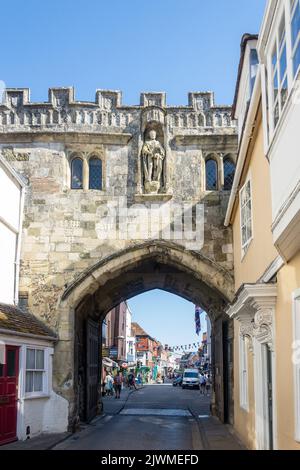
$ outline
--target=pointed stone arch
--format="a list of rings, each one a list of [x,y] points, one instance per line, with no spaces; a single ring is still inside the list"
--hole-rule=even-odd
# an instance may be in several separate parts
[[[110,310],[121,302],[144,292],[155,289],[161,289],[180,296],[203,307],[210,317],[212,324],[224,321],[226,307],[233,299],[234,287],[232,274],[220,265],[199,252],[186,250],[181,246],[172,242],[160,241],[150,241],[145,243],[133,245],[126,249],[114,252],[80,274],[66,287],[58,306],[58,328],[59,340],[54,357],[54,384],[56,391],[69,400],[69,410],[70,428],[74,428],[78,419],[78,395],[76,369],[76,355],[75,351],[78,340],[76,336],[78,318],[87,315],[84,321],[88,318],[100,322]]]
[[[86,295],[91,295],[100,289],[108,295],[112,295],[112,288],[125,286],[124,274],[131,276],[131,280],[143,276],[144,283],[137,286],[132,285],[132,292],[121,288],[120,300],[124,300],[125,292],[128,298],[152,289],[159,288],[171,292],[202,305],[206,310],[223,309],[226,304],[234,298],[233,274],[217,263],[199,252],[187,250],[175,243],[162,241],[152,241],[135,245],[126,249],[118,251],[111,255],[106,257],[82,273],[71,283],[67,286],[62,296],[61,306],[71,305],[76,307]],[[111,302],[107,305],[104,301],[100,304],[99,313],[103,315],[112,307]],[[181,276],[185,276],[187,286],[178,286],[175,281]],[[208,304],[213,296],[217,300],[212,305]],[[154,272],[148,272],[149,264],[154,268]],[[194,287],[194,283],[198,283],[198,292]],[[108,285],[113,282],[114,287]],[[143,270],[138,272],[139,267]],[[173,286],[171,280],[175,282]]]

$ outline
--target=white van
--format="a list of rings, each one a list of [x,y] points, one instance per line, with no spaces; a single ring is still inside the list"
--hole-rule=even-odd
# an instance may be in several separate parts
[[[198,369],[186,369],[183,374],[182,387],[183,389],[188,388],[199,388],[200,382],[200,375]]]

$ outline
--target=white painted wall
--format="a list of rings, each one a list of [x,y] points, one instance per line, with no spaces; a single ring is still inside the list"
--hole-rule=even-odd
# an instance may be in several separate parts
[[[262,25],[258,47],[260,60],[266,73],[262,82],[263,107],[264,123],[269,123],[265,146],[270,165],[272,200],[273,224],[272,228],[274,242],[281,255],[288,261],[300,248],[299,226],[300,216],[300,166],[299,151],[300,137],[299,132],[300,112],[299,85],[300,71],[294,76],[292,56],[290,0],[269,0]],[[285,20],[285,34],[287,57],[287,73],[288,95],[287,100],[281,111],[277,126],[275,126],[273,112],[274,104],[273,71],[272,58],[275,44],[279,42],[279,34],[283,17]]]
[[[52,364],[53,350],[52,343],[48,341],[8,335],[0,334],[0,342],[10,345],[19,346],[19,380],[18,401],[17,424],[17,436],[19,440],[26,440],[28,436],[26,432],[29,425],[30,431],[29,437],[31,438],[41,433],[62,433],[67,431],[68,425],[68,401],[55,393],[52,389]],[[34,397],[26,396],[25,390],[26,358],[26,349],[29,347],[45,349],[45,383],[44,392]]]
[[[15,279],[15,267],[16,253],[17,235],[13,232],[5,225],[0,221],[0,302],[8,304],[14,304]],[[0,201],[0,207],[2,205]]]
[[[275,220],[281,208],[288,200],[300,179],[300,160],[299,156],[300,138],[299,128],[300,118],[300,103],[296,104],[292,102],[284,120],[281,126],[279,134],[276,136],[269,154],[270,162],[272,198],[273,220]]]
[[[0,163],[0,216],[13,227],[17,230],[19,229],[19,222],[20,200],[20,185],[14,180],[13,176],[9,174],[7,170],[5,171],[4,167]]]
[[[20,221],[21,201],[22,187],[2,157],[0,160],[0,302],[9,304],[13,304],[15,300],[15,293],[17,282],[17,267],[15,263],[17,261],[19,229]]]

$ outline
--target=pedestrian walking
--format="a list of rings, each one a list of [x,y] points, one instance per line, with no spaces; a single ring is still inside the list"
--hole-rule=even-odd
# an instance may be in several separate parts
[[[206,385],[206,381],[204,376],[201,372],[200,377],[200,392],[203,396],[205,393]]]
[[[128,376],[128,382],[129,388],[135,388],[133,389],[137,390],[137,387],[136,386],[134,373],[131,371]]]
[[[141,373],[139,373],[137,379],[137,383],[140,385],[142,385],[142,377]]]
[[[114,392],[113,391],[113,385],[114,381],[110,373],[108,373],[105,378],[105,394],[108,396],[113,396]]]
[[[116,396],[115,397],[116,399],[120,399],[121,392],[122,386],[122,376],[120,372],[118,371],[114,378],[114,387]]]

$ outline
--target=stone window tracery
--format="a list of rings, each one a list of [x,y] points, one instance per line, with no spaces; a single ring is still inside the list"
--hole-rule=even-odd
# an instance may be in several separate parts
[[[224,161],[224,190],[226,190],[230,191],[232,188],[233,183],[235,174],[235,165],[230,158],[226,157]]]
[[[104,178],[103,157],[96,152],[89,152],[84,150],[77,150],[69,152],[70,178],[70,188],[76,190],[94,190],[103,191],[104,183]]]
[[[74,157],[71,163],[71,189],[83,189],[83,162],[81,158],[77,157]]]
[[[206,169],[206,190],[209,191],[214,191],[218,190],[218,168],[217,163],[214,159],[210,158],[206,161],[205,167]]]
[[[100,190],[102,190],[102,160],[94,156],[89,159],[89,189]]]

